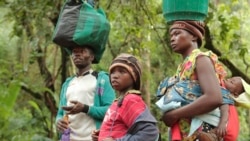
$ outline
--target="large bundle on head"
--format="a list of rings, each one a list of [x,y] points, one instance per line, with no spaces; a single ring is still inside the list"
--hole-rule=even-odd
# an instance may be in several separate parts
[[[205,17],[206,18],[208,11],[208,0],[163,0],[163,13],[164,17],[168,23],[170,23],[174,21],[185,20],[200,21],[204,21]]]
[[[95,8],[84,0],[66,0],[66,1],[61,11],[55,30],[53,36],[53,41],[57,44],[63,47],[70,49],[73,47],[89,46],[94,52],[95,56],[93,63],[98,63],[100,60],[105,50],[105,46],[108,39],[109,34],[110,30],[110,24],[105,15],[103,10],[99,8]]]

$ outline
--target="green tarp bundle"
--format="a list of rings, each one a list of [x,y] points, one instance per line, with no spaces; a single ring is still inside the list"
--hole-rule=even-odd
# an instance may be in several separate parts
[[[73,47],[89,46],[93,50],[95,55],[95,59],[92,63],[99,63],[100,60],[105,49],[106,42],[107,42],[110,30],[110,24],[106,17],[104,11],[100,8],[95,8],[88,3],[83,0],[78,1],[72,0],[67,0],[64,5],[61,11],[55,30],[53,36],[53,42],[63,47],[70,49]]]

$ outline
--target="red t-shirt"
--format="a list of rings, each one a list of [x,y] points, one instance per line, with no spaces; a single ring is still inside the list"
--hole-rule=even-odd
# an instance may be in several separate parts
[[[108,137],[111,137],[115,139],[125,136],[128,130],[134,123],[137,118],[146,108],[146,106],[141,96],[136,94],[127,94],[124,98],[121,107],[118,107],[117,103],[119,102],[117,101],[115,101],[110,107],[106,113],[104,120],[101,127],[99,136],[98,140],[100,141]]]

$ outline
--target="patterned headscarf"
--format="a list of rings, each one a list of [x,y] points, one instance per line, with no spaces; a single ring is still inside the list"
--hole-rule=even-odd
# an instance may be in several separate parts
[[[183,29],[189,32],[193,35],[198,37],[198,40],[197,40],[199,48],[202,44],[202,41],[205,33],[204,24],[203,22],[199,21],[175,21],[170,28],[170,31],[174,29]]]

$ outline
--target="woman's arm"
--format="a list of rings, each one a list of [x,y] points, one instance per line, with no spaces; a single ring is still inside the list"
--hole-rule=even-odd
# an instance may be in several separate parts
[[[216,76],[216,73],[213,65],[210,59],[206,56],[198,56],[196,62],[196,71],[195,69],[202,91],[203,91],[203,95],[193,102],[192,103],[172,111],[168,112],[163,115],[162,119],[167,126],[171,126],[178,120],[182,118],[191,118],[197,115],[203,114],[209,112],[218,107],[222,104],[222,95],[221,95],[219,82]]]

